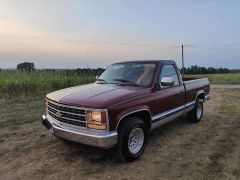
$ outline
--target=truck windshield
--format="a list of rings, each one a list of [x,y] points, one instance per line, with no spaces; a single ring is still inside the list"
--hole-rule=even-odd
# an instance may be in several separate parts
[[[118,84],[125,85],[142,86],[147,87],[145,86],[150,86],[152,81],[156,66],[156,64],[152,63],[118,63],[110,66],[104,71],[102,75],[98,78],[96,82],[98,83],[111,84]]]

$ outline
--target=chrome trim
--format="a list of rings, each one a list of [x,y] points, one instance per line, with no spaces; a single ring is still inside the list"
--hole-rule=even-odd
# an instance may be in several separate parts
[[[209,94],[205,94],[205,91],[204,90],[200,90],[199,92],[198,90],[195,101],[197,100],[197,98],[200,94],[204,94],[204,98],[202,102],[204,102],[210,100],[210,95]]]
[[[192,102],[186,104],[185,107],[184,113],[186,113],[190,111],[194,108],[195,102],[196,101],[192,101]]]
[[[196,99],[194,100],[198,100],[197,99],[200,94],[204,94],[204,97],[203,102],[210,100],[210,95],[208,94],[206,95],[204,90],[201,90],[197,92]]]
[[[205,98],[205,94],[204,90],[199,90],[196,95],[195,102],[197,101],[199,95],[202,94],[203,94]]]
[[[192,109],[194,108],[195,102],[196,101],[191,101],[193,102],[190,102],[186,104],[175,108],[170,110],[156,115],[152,117],[152,124],[151,129],[154,129],[175,119],[178,117],[182,116],[185,112],[187,112]]]
[[[85,115],[81,114],[73,113],[61,110],[59,110],[48,105],[48,108],[50,108],[56,111],[65,113],[73,115],[85,117],[87,115],[83,114]],[[58,106],[59,106],[59,105],[58,104]],[[83,110],[83,109],[82,108],[82,110]],[[85,110],[84,109],[84,111],[85,111]]]
[[[144,111],[148,111],[150,115],[151,119],[151,123],[152,125],[151,129],[154,129],[156,125],[154,124],[159,124],[159,126],[164,124],[170,121],[175,119],[177,117],[178,117],[184,114],[185,110],[187,112],[192,109],[194,108],[195,101],[193,101],[186,104],[173,109],[153,116],[151,116],[151,112],[147,109],[142,109],[130,112],[121,117],[117,124],[116,129],[118,129],[119,124],[123,118],[131,114],[138,112]],[[159,121],[161,121],[161,123],[155,123]],[[177,113],[176,117],[175,116],[176,112]],[[173,118],[170,117],[173,116]]]
[[[87,121],[79,120],[74,119],[66,117],[60,117],[63,119],[69,120],[77,122],[87,123]],[[51,112],[50,112],[50,113],[54,114]],[[57,118],[56,120],[58,121]],[[55,119],[55,118],[54,117],[54,119]]]
[[[74,109],[83,110],[85,111],[85,118],[86,116],[86,112],[88,111],[92,111],[105,112],[106,114],[106,118],[107,124],[106,122],[107,127],[106,130],[102,130],[105,131],[109,131],[109,117],[108,110],[106,109],[101,109],[87,108],[75,106],[69,105],[64,104],[55,102],[47,98],[46,97],[46,101],[58,106],[60,105],[60,106]],[[87,125],[83,128],[88,129],[95,130],[87,127],[88,123],[87,118],[86,121],[84,121],[86,124]],[[79,114],[72,114],[75,115],[81,115]],[[80,122],[81,122],[81,120],[77,121]],[[54,120],[58,121],[57,119]],[[59,111],[62,112],[64,111]],[[68,119],[71,120],[73,119]],[[72,125],[75,126],[77,125]],[[51,106],[50,108],[52,108]],[[66,113],[68,113],[67,111]],[[66,118],[65,116],[64,118]],[[66,122],[65,124],[67,124]],[[77,127],[79,127],[78,125]],[[83,127],[82,125],[81,127]]]
[[[131,114],[142,111],[148,111],[150,115],[151,120],[150,121],[151,124],[152,120],[152,116],[150,111],[148,110],[150,109],[143,108],[145,109],[141,109],[130,112],[122,116],[119,120],[117,124],[116,129],[117,130],[120,122],[121,122],[123,118]]]
[[[184,114],[184,110],[180,110],[182,111],[179,111],[166,117],[161,120],[153,122],[151,127],[151,131],[152,130],[171,121],[174,120],[179,117],[183,115]]]
[[[60,104],[62,107],[73,108],[81,110],[87,110],[87,108],[75,106],[63,104],[58,102],[55,102],[47,98],[46,97],[46,101],[48,101],[53,104],[58,105]]]
[[[205,96],[204,100],[206,101],[210,100],[210,95],[209,94]]]
[[[185,108],[191,107],[191,106],[195,105],[195,101],[192,101],[190,102],[186,104],[185,103]]]
[[[178,107],[165,112],[155,115],[152,117],[152,121],[156,121],[158,119],[163,118],[163,117],[176,112],[181,110],[185,108],[185,105],[180,106]]]
[[[86,110],[93,111],[103,111],[108,109],[99,109],[89,108],[76,106],[68,105],[58,102],[55,102],[47,98],[46,97],[46,101],[50,101],[52,103],[56,105],[60,105],[59,104],[64,107],[71,108],[80,109],[78,110],[83,110],[88,111]]]
[[[51,133],[58,137],[72,141],[98,147],[106,149],[110,148],[116,144],[117,142],[117,138],[118,134],[116,131],[108,132],[103,132],[99,131],[99,132],[94,131],[82,130],[81,129],[75,130],[65,127],[62,127],[57,125],[53,123],[49,117],[48,119],[46,115],[42,115],[43,124],[48,128]],[[50,123],[51,127],[50,128],[45,125],[44,123]]]
[[[196,95],[196,97],[200,95],[201,94],[205,94],[205,91],[203,90],[199,90]]]

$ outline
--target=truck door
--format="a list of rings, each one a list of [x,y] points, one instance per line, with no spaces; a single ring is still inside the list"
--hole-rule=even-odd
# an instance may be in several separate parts
[[[181,115],[184,111],[185,97],[185,91],[184,87],[176,70],[176,68],[177,68],[175,64],[163,64],[161,67],[160,75],[159,80],[160,90],[156,91],[153,93],[155,98],[154,102],[155,106],[154,105],[153,113],[154,113],[152,118],[153,122],[155,122],[159,121],[173,117]],[[174,82],[175,83],[171,86],[163,86],[161,83],[162,78],[165,78],[163,77],[168,77],[173,78]]]

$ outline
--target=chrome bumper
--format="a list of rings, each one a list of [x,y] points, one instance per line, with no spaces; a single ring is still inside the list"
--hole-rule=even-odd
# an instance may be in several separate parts
[[[56,125],[49,119],[48,119],[46,115],[43,115],[42,118],[42,122],[45,127],[53,134],[58,137],[68,140],[84,144],[88,145],[102,148],[106,149],[110,148],[116,144],[117,142],[117,132],[94,132],[85,130],[84,132],[79,130],[78,131],[67,128],[61,127]]]

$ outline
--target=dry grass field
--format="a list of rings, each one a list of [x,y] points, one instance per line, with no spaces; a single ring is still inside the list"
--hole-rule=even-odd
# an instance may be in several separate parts
[[[203,120],[198,124],[189,123],[187,119],[181,118],[157,129],[151,133],[148,144],[143,156],[136,162],[123,164],[117,161],[114,155],[114,150],[105,151],[73,143],[67,143],[51,135],[41,124],[41,115],[44,111],[44,97],[28,97],[14,98],[10,100],[2,99],[0,101],[0,179],[113,179],[216,179],[240,179],[240,89],[211,89],[211,100],[205,104],[205,112]]]

